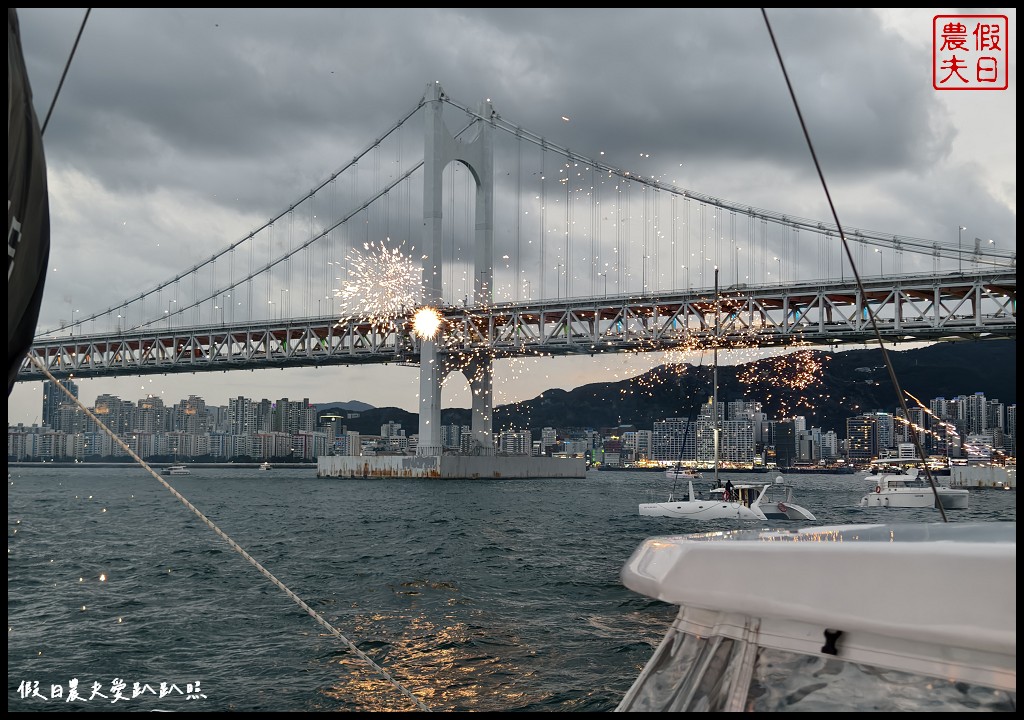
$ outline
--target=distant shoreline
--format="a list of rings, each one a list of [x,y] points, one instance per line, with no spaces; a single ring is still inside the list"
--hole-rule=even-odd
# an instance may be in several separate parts
[[[852,467],[843,468],[794,467],[792,468],[755,469],[749,468],[719,468],[719,474],[746,473],[769,474],[773,473],[806,474],[856,474],[857,470]],[[663,472],[672,468],[653,467],[649,468],[644,467],[606,466],[601,466],[596,469],[602,471],[627,472]],[[701,469],[699,471],[703,474],[713,473],[713,469]]]
[[[42,468],[78,469],[85,468],[136,468],[140,467],[136,462],[115,463],[107,462],[84,462],[80,463],[56,462],[9,462],[7,467],[30,468],[36,467]],[[260,468],[263,463],[235,463],[231,462],[219,463],[162,463],[149,463],[150,467],[161,469],[173,464],[185,464],[188,468],[241,469],[249,469]],[[314,469],[318,467],[317,463],[302,462],[304,463],[271,463],[274,469]]]

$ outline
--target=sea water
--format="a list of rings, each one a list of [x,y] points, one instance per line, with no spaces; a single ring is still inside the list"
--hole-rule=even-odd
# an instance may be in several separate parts
[[[342,635],[329,633],[141,467],[13,467],[8,493],[8,711],[126,710],[161,711],[396,711],[421,709],[347,645],[351,643],[432,711],[611,711],[626,692],[675,616],[675,608],[627,590],[618,571],[641,541],[650,536],[740,527],[735,522],[707,523],[638,516],[638,503],[666,497],[671,485],[660,473],[590,472],[581,480],[318,479],[314,470],[277,465],[269,472],[253,468],[196,468],[190,476],[164,478],[227,535]],[[767,524],[788,527],[856,522],[941,521],[938,510],[858,508],[867,483],[861,475],[793,475],[797,502],[817,515],[816,522]],[[968,510],[946,510],[948,521],[1016,520],[1015,491],[973,490]],[[731,475],[734,483],[765,476]]]

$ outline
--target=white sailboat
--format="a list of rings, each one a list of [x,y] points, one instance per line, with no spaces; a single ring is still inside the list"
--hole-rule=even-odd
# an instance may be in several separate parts
[[[813,513],[793,502],[793,488],[785,484],[781,476],[773,483],[743,484],[734,485],[730,482],[723,488],[719,475],[720,461],[720,436],[721,424],[718,409],[718,362],[719,312],[718,269],[716,265],[714,290],[715,300],[715,338],[713,352],[713,370],[711,416],[713,420],[713,466],[715,486],[706,497],[699,497],[694,488],[693,479],[689,478],[686,495],[676,495],[673,490],[665,501],[643,503],[639,504],[639,515],[644,516],[663,517],[693,520],[732,520],[765,521],[770,519],[789,520],[815,520]]]

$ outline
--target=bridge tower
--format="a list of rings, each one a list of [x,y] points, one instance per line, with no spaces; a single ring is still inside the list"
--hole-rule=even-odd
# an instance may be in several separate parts
[[[494,112],[489,100],[481,103],[475,135],[465,140],[454,138],[444,123],[443,106],[444,92],[439,83],[429,83],[425,95],[424,200],[423,248],[427,257],[424,262],[424,304],[440,304],[443,298],[442,247],[442,173],[450,162],[461,162],[469,170],[476,184],[474,248],[474,299],[478,305],[489,301],[492,290],[493,262],[493,126],[490,121]],[[436,340],[422,340],[420,356],[419,432],[417,456],[440,456],[443,450],[441,440],[441,384],[452,368],[447,353],[440,353]],[[475,358],[461,366],[472,391],[472,435],[479,454],[494,455],[492,362],[490,358]]]

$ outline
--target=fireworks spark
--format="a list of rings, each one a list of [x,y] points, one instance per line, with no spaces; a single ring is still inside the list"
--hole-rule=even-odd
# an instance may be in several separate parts
[[[366,321],[377,328],[392,325],[397,318],[402,317],[420,303],[422,295],[422,269],[398,248],[389,249],[383,242],[379,245],[370,242],[363,245],[363,253],[354,248],[347,257],[349,279],[340,290],[335,291],[335,296],[341,300],[341,322],[352,320]]]
[[[822,380],[825,367],[824,358],[815,352],[797,347],[794,351],[764,359],[760,362],[743,367],[737,373],[737,379],[749,388],[754,389],[763,397],[763,401],[770,407],[774,407],[779,415],[785,417],[803,410],[813,410],[819,397],[816,393],[825,389]]]
[[[413,332],[415,336],[423,340],[432,340],[436,338],[440,330],[442,322],[442,317],[439,311],[431,307],[423,307],[418,310],[413,317]]]

